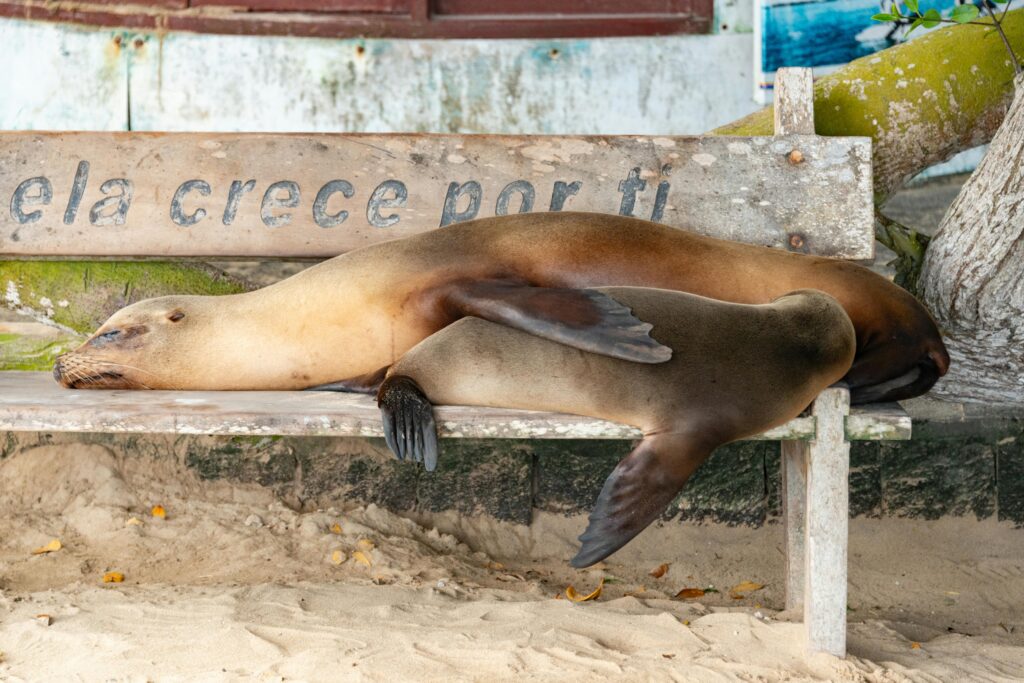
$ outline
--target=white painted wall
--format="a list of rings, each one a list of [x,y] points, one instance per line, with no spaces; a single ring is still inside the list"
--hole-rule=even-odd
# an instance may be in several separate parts
[[[573,40],[440,41],[436,40],[332,40],[282,37],[244,37],[177,33],[163,36],[4,19],[0,21],[0,63],[18,65],[4,76],[6,97],[0,100],[0,129],[125,129],[135,130],[564,133],[599,134],[608,133],[679,134],[700,133],[757,109],[750,96],[752,47],[750,34]],[[738,5],[730,3],[720,14],[728,18]]]
[[[109,31],[103,33],[79,30],[56,25],[4,19],[0,21],[0,62],[3,66],[0,76],[0,129],[46,129],[121,130],[127,128],[128,68]]]

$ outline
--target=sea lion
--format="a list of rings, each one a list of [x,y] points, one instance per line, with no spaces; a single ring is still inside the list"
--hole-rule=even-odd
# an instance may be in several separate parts
[[[583,349],[637,361],[657,363],[667,359],[667,350],[650,340],[647,326],[597,293],[581,294],[577,289],[609,285],[657,287],[690,292],[735,303],[766,303],[793,289],[814,288],[828,292],[844,306],[857,331],[858,355],[846,378],[855,403],[906,398],[926,392],[946,370],[949,362],[938,329],[927,312],[910,294],[870,270],[851,263],[715,239],[639,219],[603,214],[551,212],[479,219],[360,249],[324,262],[273,285],[251,293],[215,297],[173,296],[138,302],[112,315],[83,346],[57,360],[53,375],[65,386],[77,388],[299,389],[335,383],[326,388],[375,392],[384,370],[413,345],[462,316],[471,315],[499,322]]]
[[[399,458],[420,461],[431,471],[437,461],[437,437],[430,403],[546,410],[591,416],[639,427],[645,437],[608,477],[592,512],[573,566],[586,567],[614,553],[661,514],[699,465],[720,445],[766,431],[799,415],[823,389],[843,378],[855,357],[855,333],[850,319],[835,299],[817,290],[799,290],[762,305],[731,304],[681,292],[642,288],[598,288],[654,325],[652,337],[675,351],[671,360],[661,365],[643,365],[588,353],[473,317],[456,322],[416,345],[392,366],[378,393],[387,444]]]

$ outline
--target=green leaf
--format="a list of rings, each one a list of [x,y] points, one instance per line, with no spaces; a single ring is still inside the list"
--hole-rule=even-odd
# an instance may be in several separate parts
[[[918,0],[904,0],[904,4],[908,10],[916,14],[919,12]]]
[[[941,15],[938,10],[933,8],[928,10],[923,16],[922,26],[927,29],[933,28],[934,27],[941,23]]]
[[[922,18],[918,18],[911,24],[908,30],[905,35],[909,36],[911,32],[923,24],[924,20]]]
[[[897,17],[891,14],[883,13],[872,15],[872,19],[876,21],[883,22],[896,21]]]
[[[1010,0],[993,0],[998,4],[1004,4],[1008,2]]]
[[[951,14],[951,18],[958,23],[966,23],[971,21],[979,16],[979,10],[974,4],[967,4],[955,7]]]

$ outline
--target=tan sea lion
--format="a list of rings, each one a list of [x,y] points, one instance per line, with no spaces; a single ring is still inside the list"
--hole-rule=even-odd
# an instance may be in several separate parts
[[[846,379],[855,402],[901,399],[926,392],[949,365],[936,324],[913,296],[871,271],[855,264],[714,239],[638,219],[600,214],[553,212],[486,218],[364,248],[318,264],[292,277],[255,292],[217,297],[175,296],[142,301],[116,312],[84,345],[57,360],[53,375],[66,387],[87,388],[300,389],[332,383],[328,388],[374,392],[386,368],[416,343],[466,314],[492,320],[582,349],[642,362],[662,362],[669,352],[648,338],[648,327],[599,293],[580,293],[579,288],[611,285],[661,287],[739,303],[766,303],[793,289],[814,288],[828,292],[842,303],[857,329],[858,356]]]
[[[762,305],[731,304],[681,292],[642,288],[599,288],[653,325],[652,337],[675,351],[671,360],[661,365],[642,365],[585,352],[477,318],[462,319],[416,345],[393,365],[378,394],[387,444],[399,458],[423,462],[428,471],[436,466],[438,442],[430,403],[546,410],[596,417],[639,427],[645,437],[606,479],[573,566],[589,566],[615,552],[661,514],[694,471],[718,446],[766,431],[797,416],[825,388],[843,378],[855,356],[855,333],[847,314],[834,298],[815,290],[799,290]]]

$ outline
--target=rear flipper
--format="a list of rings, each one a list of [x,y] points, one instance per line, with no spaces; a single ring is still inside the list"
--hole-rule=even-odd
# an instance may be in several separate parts
[[[936,364],[929,358],[925,358],[902,375],[873,385],[851,386],[851,405],[859,405],[868,403],[889,402],[913,398],[928,392],[941,376]]]
[[[438,449],[436,427],[432,411],[432,405],[418,385],[409,376],[393,375],[381,384],[377,398],[382,417],[384,434],[387,445],[400,461],[407,459],[423,463],[427,471],[434,471],[437,465]]]
[[[653,326],[634,317],[628,308],[605,294],[594,290],[550,287],[536,287],[513,281],[499,280],[476,280],[453,284],[443,300],[455,317],[472,315],[517,329],[582,350],[625,360],[643,363],[660,363],[671,359],[672,351],[648,335]]]
[[[575,568],[587,567],[604,559],[624,546],[659,516],[678,493],[691,475],[708,457],[716,446],[704,444],[686,434],[668,433],[650,436],[643,439],[631,453],[621,461],[608,478],[590,515],[587,529],[580,537],[583,546],[570,563]]]

